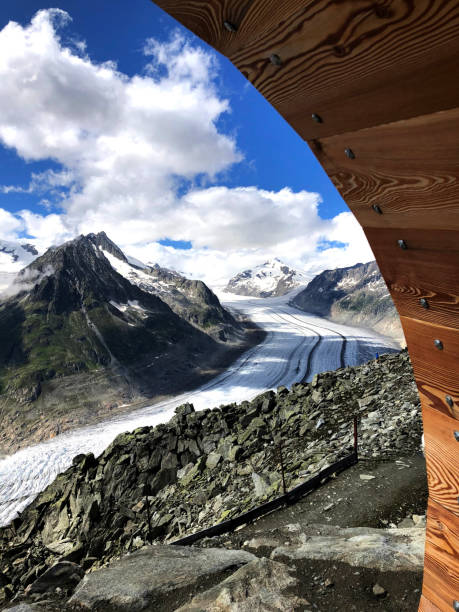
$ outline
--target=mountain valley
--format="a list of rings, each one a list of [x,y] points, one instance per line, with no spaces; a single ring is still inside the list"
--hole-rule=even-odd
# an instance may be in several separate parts
[[[0,305],[0,413],[3,427],[0,442],[10,455],[0,462],[0,525],[10,525],[0,530],[0,608],[11,599],[48,605],[51,611],[72,610],[88,597],[89,609],[130,610],[138,595],[119,604],[117,590],[136,584],[136,577],[124,573],[111,584],[109,600],[100,586],[88,596],[85,591],[88,581],[113,577],[116,566],[145,559],[159,572],[170,555],[173,571],[179,571],[176,557],[197,555],[202,572],[213,561],[266,566],[267,558],[257,559],[267,540],[283,556],[282,544],[296,548],[305,534],[287,536],[291,526],[268,533],[261,520],[249,553],[238,534],[209,539],[192,548],[168,547],[176,538],[229,519],[279,496],[284,486],[290,489],[324,473],[337,461],[344,461],[352,450],[352,417],[360,418],[360,452],[366,463],[353,474],[350,494],[353,510],[342,526],[353,528],[363,516],[357,490],[370,464],[376,471],[383,462],[413,462],[420,442],[420,411],[408,355],[399,352],[395,343],[373,331],[350,327],[302,311],[291,301],[304,292],[280,262],[256,284],[275,295],[262,297],[223,292],[216,295],[203,283],[156,265],[148,265],[127,256],[103,233],[86,235],[47,251],[19,272]],[[399,489],[386,504],[381,520],[400,520],[409,513],[424,511],[424,472],[418,467],[411,476],[421,497],[402,501]],[[183,589],[160,596],[158,610],[174,609],[187,602]],[[348,532],[332,525],[301,526],[315,539],[325,532],[340,541]],[[325,288],[317,284],[318,302],[337,303],[336,279]],[[291,572],[297,561],[275,562],[271,571]],[[413,530],[408,546],[421,551],[422,532]],[[354,282],[364,293],[378,278],[370,269],[367,283]],[[418,571],[423,555],[417,552],[407,572]],[[334,508],[328,498],[314,516]],[[185,595],[200,599],[192,583]],[[396,548],[401,537],[387,530]],[[404,592],[413,581],[409,577],[399,589]],[[320,592],[316,594],[319,605],[328,605]],[[366,529],[365,537],[373,538],[376,529]],[[313,583],[304,590],[311,597]],[[407,479],[399,478],[401,491]]]
[[[124,255],[103,233],[80,237],[59,247],[52,248],[20,271],[0,305],[0,405],[2,425],[0,447],[9,448],[25,437],[37,441],[78,424],[90,422],[121,409],[185,390],[217,373],[252,343],[260,340],[263,336],[236,319],[221,306],[217,298],[203,283],[173,276],[167,304],[151,289],[160,284],[157,269],[152,273],[130,265]],[[104,253],[112,260],[128,266],[135,283],[117,272]],[[163,283],[157,293],[164,296]]]

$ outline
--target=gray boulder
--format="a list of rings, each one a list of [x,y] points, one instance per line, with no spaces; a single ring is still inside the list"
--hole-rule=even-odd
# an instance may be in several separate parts
[[[177,592],[193,587],[202,579],[211,577],[231,568],[240,566],[256,559],[254,555],[245,551],[218,549],[202,549],[191,547],[169,546],[161,545],[146,547],[113,563],[108,567],[86,575],[68,603],[87,610],[111,608],[118,611],[135,612],[165,604],[165,600],[170,593],[177,597]]]
[[[290,612],[300,609],[304,609],[308,602],[286,591],[296,586],[298,581],[291,574],[291,569],[285,565],[265,558],[261,558],[253,561],[238,570],[224,581],[212,588],[195,596],[190,603],[179,608],[176,612]]]

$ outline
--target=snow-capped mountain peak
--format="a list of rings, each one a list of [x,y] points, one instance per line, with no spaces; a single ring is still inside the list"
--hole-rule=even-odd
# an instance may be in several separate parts
[[[26,243],[22,243],[3,240],[0,240],[0,292],[13,282],[15,275],[22,269],[33,261],[39,254],[33,245]]]
[[[126,255],[108,238],[104,232],[97,234],[90,234],[88,237],[94,245],[108,260],[113,268],[120,274],[132,283],[145,291],[155,294],[163,299],[171,295],[176,289],[176,284],[178,279],[185,280],[182,276],[175,272],[162,268],[157,264],[151,266],[146,264],[135,258]]]
[[[207,334],[220,340],[239,341],[240,332],[238,323],[232,317],[221,305],[215,294],[201,280],[191,280],[176,271],[162,267],[156,263],[147,265],[137,259],[125,254],[116,244],[112,242],[104,232],[96,234],[90,234],[86,237],[91,243],[97,254],[107,259],[112,268],[131,283],[146,292],[157,296],[171,308],[178,315],[200,329],[204,329]]]
[[[227,292],[234,293],[240,295],[259,297],[271,297],[283,295],[302,285],[306,285],[309,279],[304,273],[293,269],[284,263],[278,258],[274,258],[263,263],[252,269],[246,270],[233,277],[229,282],[225,290]]]
[[[0,271],[5,272],[10,272],[15,273],[33,261],[38,256],[38,252],[32,244],[24,244],[4,240],[0,240]]]

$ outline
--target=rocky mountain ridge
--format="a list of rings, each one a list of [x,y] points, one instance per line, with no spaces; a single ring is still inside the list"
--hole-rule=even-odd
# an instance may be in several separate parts
[[[49,431],[46,422],[63,428],[84,422],[100,411],[106,414],[111,408],[186,389],[202,380],[206,369],[218,368],[221,361],[235,356],[246,347],[244,327],[223,309],[215,296],[201,287],[201,293],[194,298],[192,316],[187,318],[175,312],[162,299],[119,274],[105,254],[129,265],[124,255],[104,233],[82,236],[61,246],[52,248],[19,272],[11,288],[12,294],[0,302],[0,407],[2,411],[2,431],[0,442],[6,449],[20,434],[21,428],[31,436]],[[203,317],[193,324],[189,321],[200,306]],[[184,310],[183,304],[178,304],[177,311]]]
[[[293,305],[305,311],[337,322],[355,326],[371,328],[382,334],[392,337],[403,345],[404,339],[399,317],[376,262],[372,261],[364,264],[358,263],[353,266],[324,271],[309,282],[306,288],[299,292],[292,300]]]
[[[359,455],[369,460],[382,461],[411,456],[419,450],[422,427],[419,402],[407,352],[383,356],[365,365],[317,375],[310,384],[295,384],[291,390],[279,388],[277,393],[267,392],[250,401],[196,413],[190,403],[177,408],[176,415],[169,423],[122,434],[96,459],[92,454],[75,457],[72,467],[62,474],[7,528],[0,531],[0,570],[6,595],[17,593],[29,586],[58,560],[75,563],[85,570],[94,569],[127,552],[142,547],[146,542],[171,543],[177,538],[239,514],[280,494],[283,486],[278,453],[281,446],[287,489],[299,484],[350,451],[353,443],[352,419],[355,414],[360,419]]]
[[[245,296],[262,297],[275,297],[283,295],[302,285],[306,285],[309,279],[305,274],[289,267],[277,258],[256,266],[255,268],[243,271],[232,278],[228,283],[225,289],[226,292]]]
[[[11,242],[13,241],[0,240],[0,253],[2,253],[10,258],[12,263],[18,263],[24,265],[31,262],[34,258],[38,256],[39,254],[35,246],[29,243]],[[2,262],[2,270],[6,264]]]
[[[174,312],[218,341],[243,341],[243,331],[229,312],[222,307],[216,295],[201,280],[190,280],[175,271],[167,269],[156,264],[152,265],[146,265],[139,261],[127,256],[102,232],[96,235],[90,235],[92,241],[109,260],[114,269],[132,283],[144,291],[154,294],[170,306]]]

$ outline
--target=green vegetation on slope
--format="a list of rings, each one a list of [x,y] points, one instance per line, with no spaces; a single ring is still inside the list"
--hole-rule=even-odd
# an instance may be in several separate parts
[[[88,371],[109,363],[109,355],[94,333],[89,330],[83,311],[73,311],[65,315],[47,311],[47,306],[44,302],[26,303],[20,305],[7,303],[0,310],[0,391],[14,396],[18,390],[33,387],[46,380],[71,374],[82,371]]]

